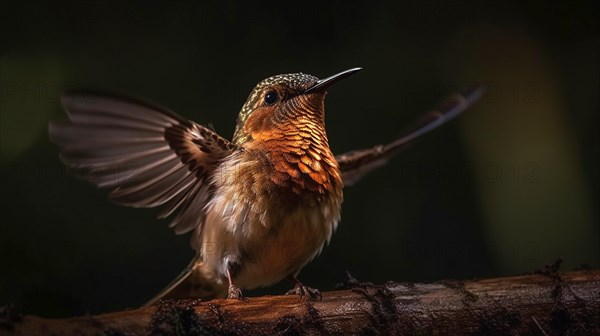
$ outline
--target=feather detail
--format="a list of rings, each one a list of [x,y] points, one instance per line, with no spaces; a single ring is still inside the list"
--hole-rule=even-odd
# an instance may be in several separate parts
[[[61,101],[69,116],[69,122],[54,122],[49,125],[50,138],[61,147],[61,158],[73,174],[89,181],[101,188],[112,189],[109,198],[117,204],[145,208],[165,205],[158,218],[164,218],[177,213],[170,225],[180,235],[201,226],[205,217],[204,209],[209,197],[208,179],[218,163],[233,152],[237,147],[207,128],[185,119],[165,108],[135,98],[112,95],[91,91],[76,91],[64,94]]]

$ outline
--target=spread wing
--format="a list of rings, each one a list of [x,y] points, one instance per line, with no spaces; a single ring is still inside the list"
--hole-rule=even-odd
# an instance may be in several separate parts
[[[201,225],[204,219],[203,209],[210,196],[208,180],[217,163],[236,149],[234,145],[211,130],[186,119],[165,108],[134,98],[109,95],[92,91],[77,91],[62,95],[62,102],[70,121],[49,123],[49,136],[60,148],[62,160],[72,173],[93,183],[98,187],[112,190],[108,198],[120,205],[145,208],[163,206],[158,218],[175,215],[170,225],[178,235],[188,232]]]
[[[454,118],[473,104],[483,95],[483,89],[480,85],[469,90],[464,94],[458,94],[450,96],[445,100],[434,110],[426,113],[415,123],[415,127],[405,135],[390,143],[383,145],[378,145],[371,148],[352,151],[336,156],[339,165],[342,172],[343,181],[345,186],[349,186],[355,183],[368,173],[377,168],[385,165],[390,158],[401,150],[405,148],[417,138],[435,129],[446,122]]]

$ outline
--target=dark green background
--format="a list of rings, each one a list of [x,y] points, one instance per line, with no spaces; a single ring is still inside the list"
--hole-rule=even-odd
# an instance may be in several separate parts
[[[223,136],[231,137],[237,113],[254,84],[270,75],[301,71],[322,77],[358,65],[366,69],[331,90],[326,103],[328,137],[335,153],[392,140],[420,113],[436,105],[443,96],[478,81],[488,85],[488,92],[479,104],[458,119],[424,138],[395,160],[345,192],[342,221],[330,245],[300,276],[307,284],[327,290],[343,279],[345,269],[364,281],[418,281],[512,275],[533,270],[561,256],[565,258],[564,271],[582,264],[599,267],[598,208],[599,17],[593,1],[543,2],[426,1],[411,3],[354,2],[278,2],[258,4],[230,2],[148,3],[50,3],[22,2],[1,4],[0,89],[1,158],[0,303],[15,302],[26,312],[49,316],[62,316],[139,306],[179,273],[193,255],[186,236],[175,236],[165,223],[153,219],[157,211],[122,208],[106,202],[106,193],[67,175],[47,134],[47,121],[66,117],[57,102],[60,90],[71,87],[101,87],[146,97],[202,124],[212,124]],[[288,283],[263,291],[272,294],[287,290]]]

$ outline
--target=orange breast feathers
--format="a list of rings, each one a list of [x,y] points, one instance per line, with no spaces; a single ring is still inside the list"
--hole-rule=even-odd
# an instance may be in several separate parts
[[[276,185],[291,189],[295,194],[300,195],[307,192],[311,193],[324,194],[331,192],[337,193],[341,192],[342,182],[338,164],[329,148],[322,120],[318,116],[310,115],[299,115],[292,118],[288,117],[280,121],[268,113],[259,113],[263,111],[255,111],[244,126],[252,140],[247,144],[247,148],[263,152],[272,170],[269,174],[269,179]]]

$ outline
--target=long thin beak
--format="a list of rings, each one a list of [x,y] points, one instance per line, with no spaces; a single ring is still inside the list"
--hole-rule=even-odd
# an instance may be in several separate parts
[[[318,80],[318,81],[304,92],[304,94],[316,92],[323,92],[328,88],[335,83],[352,75],[362,70],[361,66],[355,68],[349,69],[336,74],[326,78]]]

